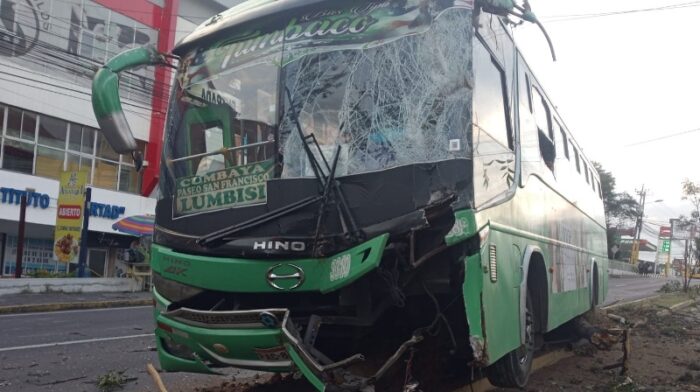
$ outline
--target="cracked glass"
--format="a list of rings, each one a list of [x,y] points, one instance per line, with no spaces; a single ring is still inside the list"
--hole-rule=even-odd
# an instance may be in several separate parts
[[[300,126],[306,135],[313,132],[325,160],[331,162],[337,146],[341,146],[336,175],[346,175],[391,168],[396,166],[471,156],[468,128],[471,118],[470,110],[472,97],[471,54],[472,30],[470,9],[451,8],[435,15],[429,15],[429,28],[424,32],[404,36],[387,43],[368,48],[329,51],[307,55],[287,65],[283,71],[283,82],[292,94],[293,107],[287,109],[280,126],[281,153],[284,158],[282,177],[307,177],[313,174],[292,116],[298,114]],[[312,149],[319,156],[318,149]]]

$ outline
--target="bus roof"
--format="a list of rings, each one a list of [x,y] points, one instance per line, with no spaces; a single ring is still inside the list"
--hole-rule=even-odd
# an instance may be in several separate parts
[[[205,41],[218,39],[234,28],[265,18],[265,24],[274,25],[288,21],[290,11],[304,8],[331,0],[248,0],[223,12],[213,16],[202,23],[196,29],[177,44],[173,50],[174,54],[182,56],[192,48]],[[285,20],[276,20],[275,16],[282,16]]]

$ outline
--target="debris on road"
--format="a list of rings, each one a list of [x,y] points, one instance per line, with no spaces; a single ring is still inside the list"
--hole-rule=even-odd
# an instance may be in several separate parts
[[[127,382],[137,379],[135,378],[129,378],[124,375],[125,371],[111,371],[107,373],[98,377],[97,380],[97,386],[100,391],[105,392],[109,392],[117,390],[122,389]]]
[[[552,366],[540,370],[532,375],[527,390],[540,392],[579,391],[612,391],[616,392],[649,391],[660,392],[685,391],[700,391],[700,337],[697,331],[700,324],[700,306],[685,294],[673,292],[648,301],[616,307],[614,316],[601,311],[588,315],[587,319],[591,324],[604,329],[619,328],[628,332],[626,360],[626,375],[620,375],[620,351],[593,350],[589,352],[574,346],[574,351],[581,354],[563,360]],[[609,363],[619,365],[613,369],[605,369]]]
[[[149,374],[153,379],[156,386],[160,392],[167,392],[167,390],[158,372],[155,368],[151,363],[148,363],[146,367]]]

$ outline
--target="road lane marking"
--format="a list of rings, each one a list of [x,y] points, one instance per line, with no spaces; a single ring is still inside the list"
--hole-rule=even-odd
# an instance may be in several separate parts
[[[153,308],[153,305],[141,305],[143,306],[123,307],[106,308],[88,309],[67,310],[57,311],[36,312],[24,313],[20,313],[0,315],[0,318],[5,318],[26,316],[30,316],[43,315],[48,316],[58,314],[76,313],[91,312],[110,311],[123,310],[129,310],[147,308]]]
[[[14,351],[41,348],[79,344],[80,344],[109,341],[121,340],[156,336],[152,333],[147,334],[143,334],[123,336],[102,338],[96,338],[80,340],[57,342],[41,344],[30,345],[0,348],[0,352]]]

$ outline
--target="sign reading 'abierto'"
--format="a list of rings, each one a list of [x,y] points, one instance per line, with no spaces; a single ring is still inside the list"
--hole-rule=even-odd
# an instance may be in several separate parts
[[[273,161],[266,161],[248,165],[232,167],[222,170],[195,176],[178,179],[177,182],[175,211],[177,215],[209,211],[218,209],[265,203],[267,199],[267,182],[272,176]]]

